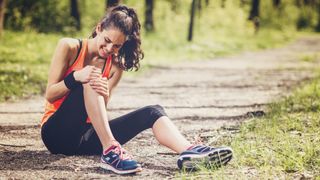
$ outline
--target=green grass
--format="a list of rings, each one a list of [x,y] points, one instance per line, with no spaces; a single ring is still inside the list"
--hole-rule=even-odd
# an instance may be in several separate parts
[[[234,136],[227,137],[216,143],[221,144],[228,144],[233,148],[235,157],[229,165],[221,169],[203,170],[199,172],[191,174],[182,173],[176,176],[186,179],[197,179],[197,177],[217,179],[275,179],[273,178],[288,179],[299,178],[303,175],[315,179],[320,179],[320,91],[320,75],[313,82],[298,89],[291,95],[285,98],[281,102],[270,104],[268,112],[265,117],[251,119],[241,125],[239,133]]]
[[[30,32],[28,33],[5,31],[3,37],[0,41],[0,80],[0,101],[11,99],[16,99],[22,97],[26,97],[31,95],[43,93],[45,88],[49,63],[57,41],[60,36],[54,35],[42,34]]]

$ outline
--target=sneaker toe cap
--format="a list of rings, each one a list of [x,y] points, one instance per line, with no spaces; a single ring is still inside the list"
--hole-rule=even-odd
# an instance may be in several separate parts
[[[135,169],[141,167],[136,161],[132,160],[126,160],[122,162],[122,169],[124,170],[128,170]]]

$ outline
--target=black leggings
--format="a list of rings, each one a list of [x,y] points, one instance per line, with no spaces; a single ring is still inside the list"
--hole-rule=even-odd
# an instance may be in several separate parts
[[[54,154],[77,155],[87,155],[102,154],[102,146],[96,133],[91,123],[86,123],[87,115],[85,107],[83,93],[83,87],[79,85],[79,87],[71,91],[60,107],[43,125],[41,129],[41,134],[43,142],[50,152]],[[144,107],[125,115],[109,121],[110,128],[115,138],[120,144],[124,144],[144,130],[152,127],[156,120],[163,116],[167,116],[162,107],[158,105],[153,105]]]

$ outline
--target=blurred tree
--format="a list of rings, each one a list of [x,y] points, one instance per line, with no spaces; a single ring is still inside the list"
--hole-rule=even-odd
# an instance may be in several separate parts
[[[76,0],[70,0],[71,14],[72,17],[74,18],[75,22],[76,29],[79,31],[81,28],[80,14],[78,8],[78,1]]]
[[[192,0],[191,6],[190,17],[189,29],[188,36],[188,41],[192,41],[193,36],[193,32],[194,18],[196,7],[197,1],[199,0]]]
[[[315,29],[317,32],[320,32],[320,1],[318,1],[317,4],[318,17],[318,21]]]
[[[0,37],[1,37],[3,29],[4,15],[5,10],[6,0],[0,0]]]
[[[226,0],[221,0],[221,8],[225,8],[225,4]]]
[[[313,6],[315,7],[317,2],[317,0],[296,0],[296,5],[299,7],[306,5]]]
[[[317,9],[317,1],[315,0],[296,0],[296,4],[299,8],[299,16],[297,21],[296,24],[297,29],[299,30],[310,27],[315,27],[316,25],[314,19],[316,15]]]
[[[240,7],[244,7],[245,4],[249,4],[248,3],[249,0],[240,0]]]
[[[154,31],[153,15],[154,1],[152,0],[145,0],[145,6],[146,4],[145,13],[145,29],[147,33],[150,32]]]
[[[113,6],[117,6],[120,2],[120,0],[106,0],[106,8],[108,8]]]
[[[32,29],[41,32],[73,32],[77,29],[74,28],[74,21],[70,15],[70,1],[66,1],[52,0],[48,1],[42,0],[11,0],[7,1],[4,23],[5,28],[15,30],[28,30]]]
[[[208,7],[209,3],[209,0],[204,0],[206,1],[202,0],[197,0],[196,3],[197,10],[195,11],[198,11],[198,14],[200,18],[203,7],[205,8]],[[205,6],[202,4],[205,3]],[[224,0],[222,1],[227,1],[225,0]]]
[[[259,10],[259,6],[260,0],[252,0],[251,8],[250,13],[248,19],[249,20],[251,20],[254,24],[255,29],[255,33],[257,33],[259,29],[260,25]]]
[[[199,17],[201,16],[202,6],[202,0],[197,0],[196,3],[196,5]]]
[[[176,13],[178,12],[179,7],[181,4],[180,5],[180,0],[166,0],[170,3],[171,7],[171,10]]]
[[[273,0],[273,5],[275,8],[279,8],[281,4],[281,0]]]

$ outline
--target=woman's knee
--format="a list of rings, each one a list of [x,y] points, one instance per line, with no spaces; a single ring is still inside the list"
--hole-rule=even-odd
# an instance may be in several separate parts
[[[167,116],[167,115],[164,109],[161,105],[150,105],[143,108],[142,109],[142,115],[147,118],[142,118],[140,119],[145,119],[148,128],[152,128],[153,124],[161,117],[163,116]]]

